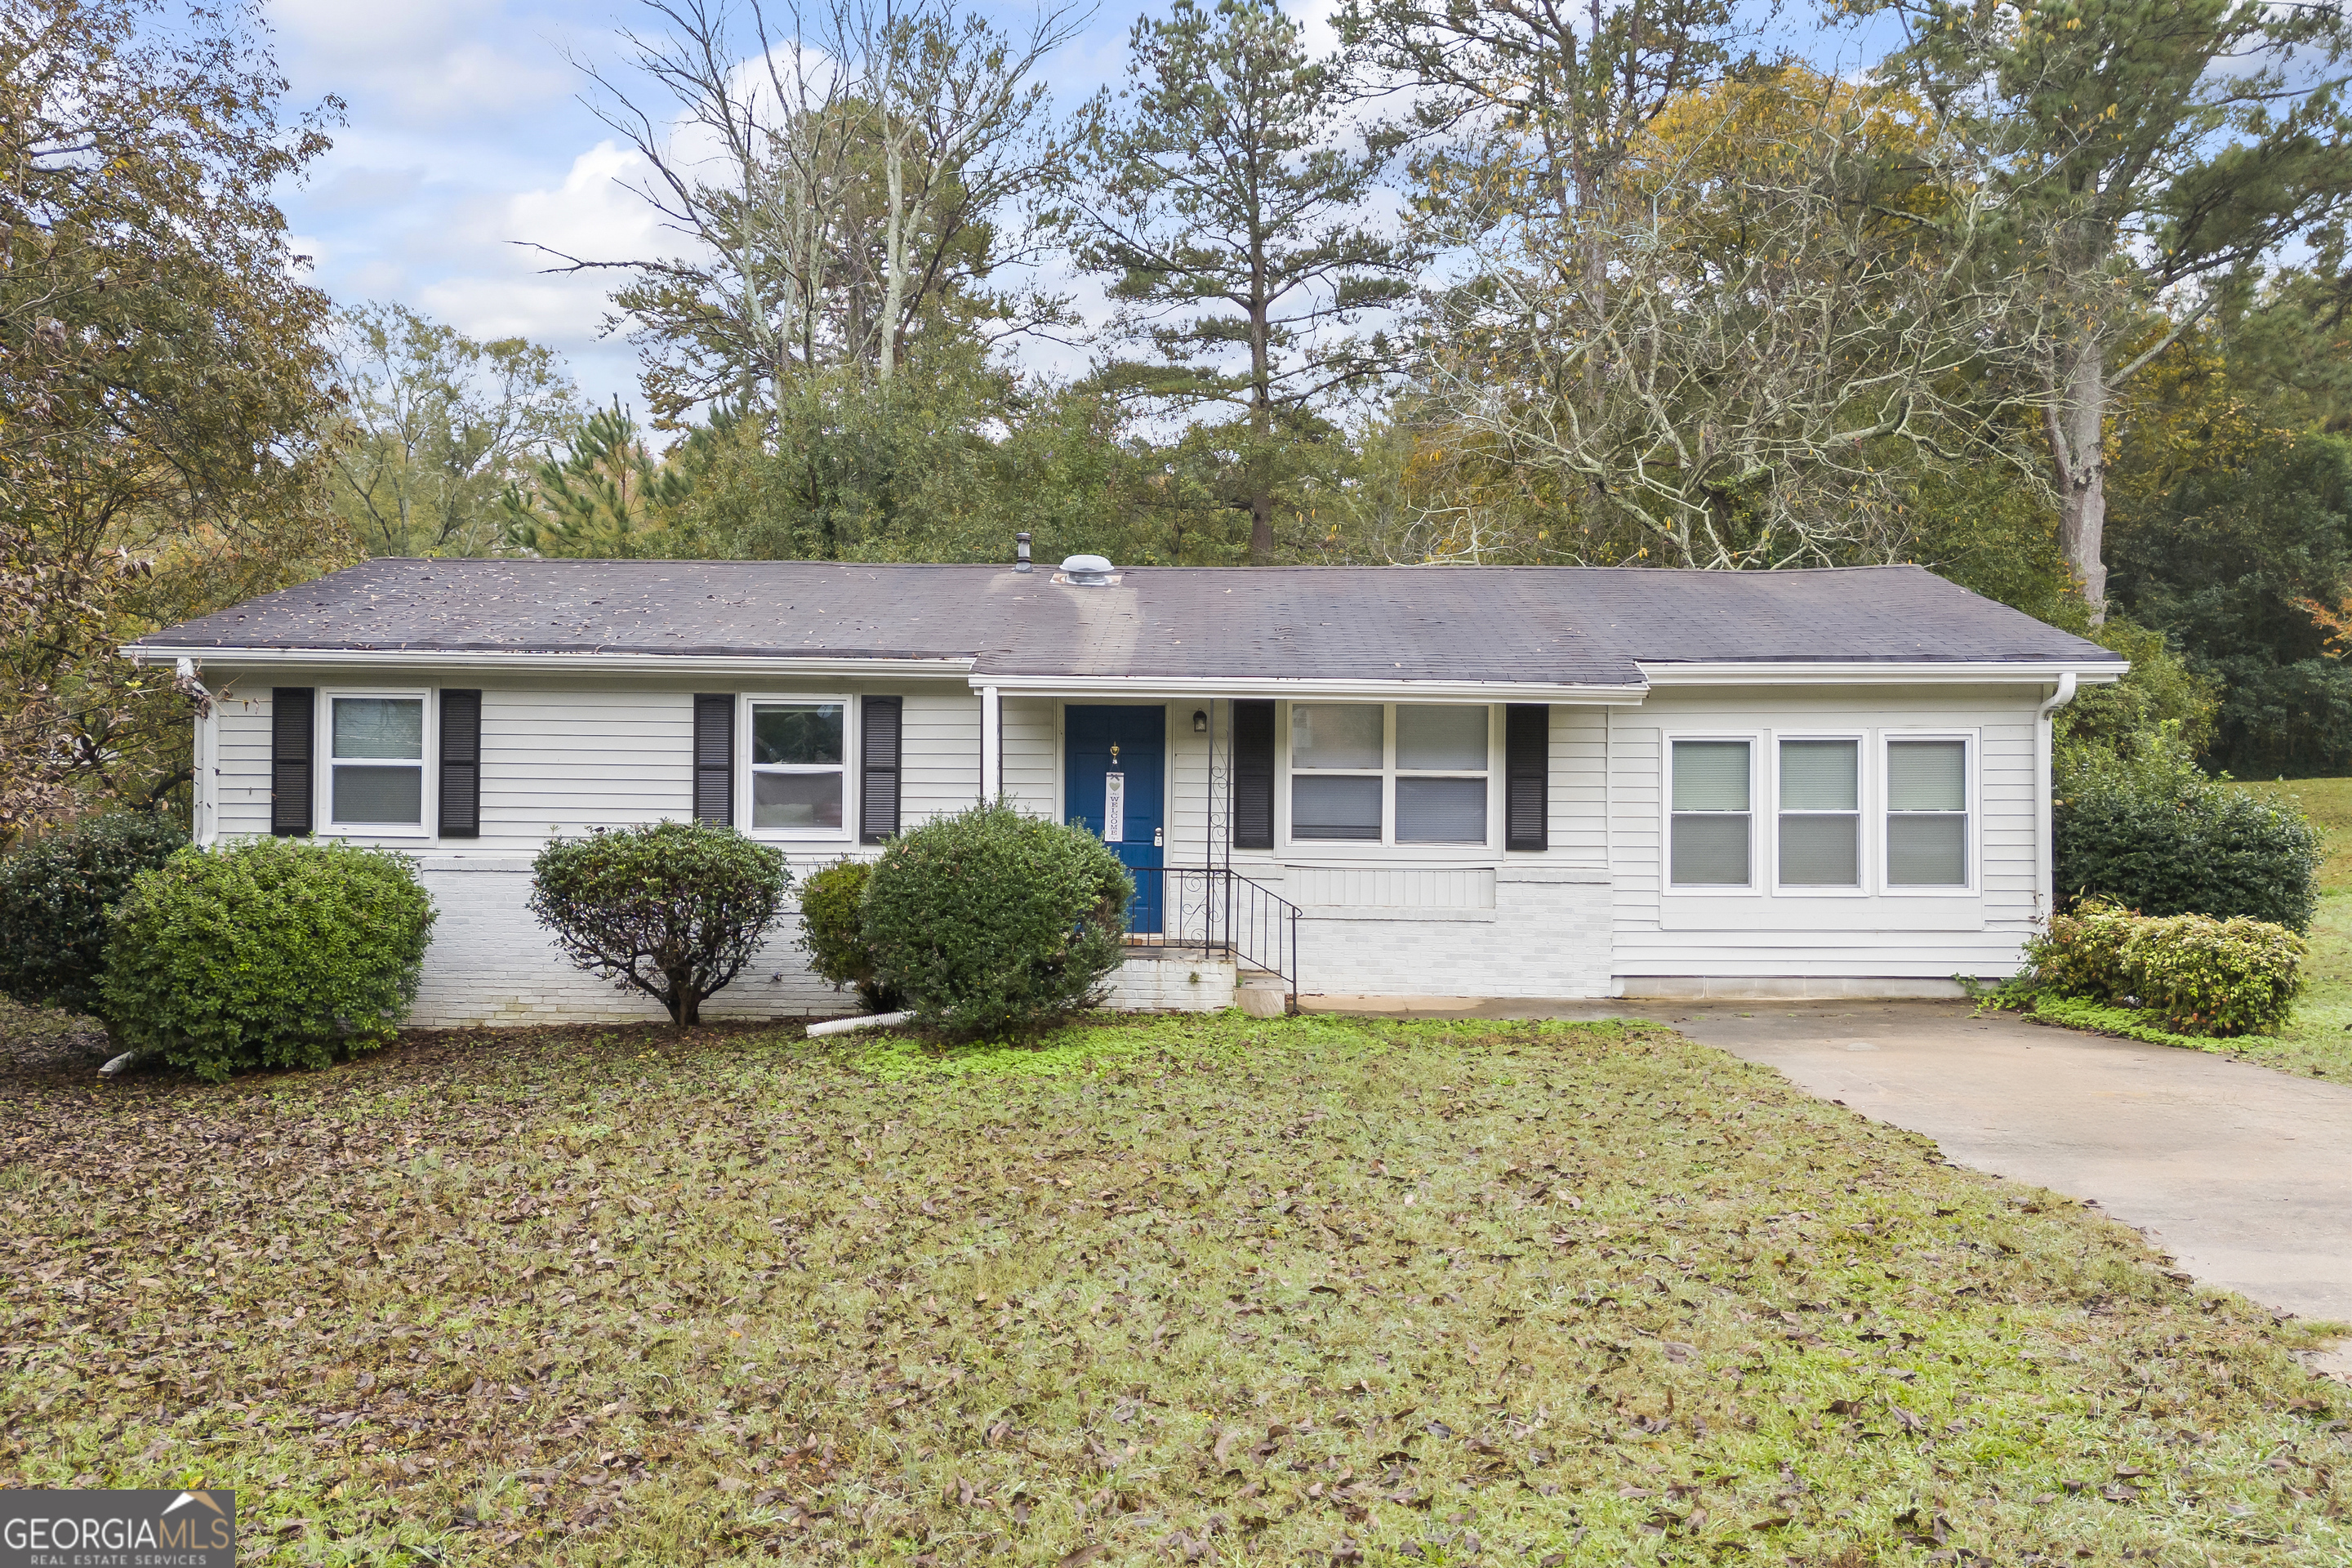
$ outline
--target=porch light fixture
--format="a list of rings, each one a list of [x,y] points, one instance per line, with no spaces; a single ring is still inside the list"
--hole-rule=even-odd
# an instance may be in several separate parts
[[[1193,732],[1197,734],[1206,734],[1209,730],[1209,719],[1205,710],[1196,710],[1192,716],[1192,726]]]

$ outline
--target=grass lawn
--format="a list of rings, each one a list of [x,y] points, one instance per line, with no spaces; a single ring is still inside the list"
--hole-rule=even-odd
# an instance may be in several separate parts
[[[2245,785],[2252,793],[2294,799],[2323,830],[2326,857],[2320,878],[2322,896],[2309,937],[2311,952],[2306,989],[2288,1026],[2277,1038],[2253,1038],[2226,1043],[2235,1055],[2284,1070],[2352,1083],[2352,777]]]
[[[2339,1564],[2352,1559],[2350,1397],[2292,1359],[2313,1331],[2173,1279],[2134,1234],[2062,1199],[1944,1165],[1927,1142],[1804,1097],[1770,1074],[1653,1026],[1253,1020],[1229,1016],[1101,1024],[944,1068],[908,1045],[805,1041],[793,1029],[422,1034],[347,1068],[208,1087],[155,1073],[109,1085],[27,1050],[0,1082],[0,1485],[236,1485],[251,1563],[1347,1563]]]

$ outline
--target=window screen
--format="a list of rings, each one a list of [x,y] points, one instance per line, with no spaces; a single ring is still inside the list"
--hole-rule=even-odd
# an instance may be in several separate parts
[[[1487,839],[1487,781],[1490,711],[1486,706],[1397,705],[1396,780],[1394,784],[1398,843],[1483,845]]]
[[[1859,742],[1852,740],[1790,740],[1780,743],[1779,881],[1785,887],[1859,887]]]
[[[1302,840],[1380,841],[1383,839],[1385,709],[1380,704],[1296,703],[1291,708],[1292,838]]]
[[[754,703],[751,711],[751,826],[757,830],[835,833],[844,826],[845,735],[845,705],[838,702]]]
[[[1968,882],[1967,742],[1958,740],[1940,741],[1890,741],[1887,747],[1886,878],[1890,887],[1964,887]]]
[[[425,706],[423,698],[336,697],[331,700],[330,812],[335,825],[354,826],[414,827],[422,825]]]
[[[1291,709],[1291,837],[1297,840],[1342,840],[1434,845],[1486,845],[1488,841],[1488,780],[1493,716],[1487,705],[1297,703]]]
[[[1383,766],[1382,708],[1376,704],[1349,704],[1299,703],[1293,706],[1292,766],[1294,770],[1378,770]]]
[[[1750,881],[1750,744],[1744,741],[1679,741],[1673,742],[1670,881],[1678,886],[1745,887]]]

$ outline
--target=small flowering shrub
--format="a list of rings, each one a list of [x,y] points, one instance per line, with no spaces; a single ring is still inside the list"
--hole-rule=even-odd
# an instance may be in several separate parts
[[[2139,916],[2112,903],[2087,900],[2071,911],[2053,915],[2045,934],[2027,942],[2026,954],[2035,987],[2077,997],[2109,999],[2131,993],[2123,966],[2123,950]]]
[[[2273,1031],[2285,1022],[2301,985],[2306,942],[2284,925],[2241,917],[2222,921],[2201,915],[2146,917],[2105,904],[2088,904],[2052,919],[2048,933],[2029,942],[2027,953],[2034,985],[2052,993],[2144,1010],[2174,1033],[2220,1037]]]
[[[2221,921],[2198,914],[2138,920],[2123,952],[2124,968],[2141,1004],[2179,1033],[2227,1037],[2275,1030],[2286,1021],[2302,983],[2301,965],[2308,952],[2305,939],[2283,925],[2242,917]]]

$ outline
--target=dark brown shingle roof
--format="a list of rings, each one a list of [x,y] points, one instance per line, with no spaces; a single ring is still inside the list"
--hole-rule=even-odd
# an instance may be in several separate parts
[[[785,562],[428,560],[379,559],[140,639],[152,649],[397,650],[418,654],[602,652],[775,658],[971,659],[982,674],[1115,678],[1403,679],[1638,687],[1641,662],[2118,663],[2109,652],[1911,566],[1753,573],[1556,567],[1128,568],[1116,587],[1087,589],[996,566]]]

